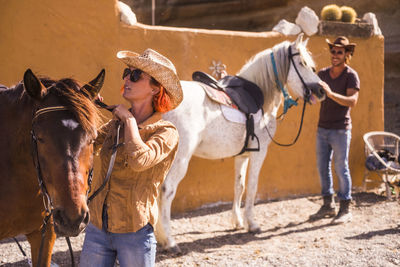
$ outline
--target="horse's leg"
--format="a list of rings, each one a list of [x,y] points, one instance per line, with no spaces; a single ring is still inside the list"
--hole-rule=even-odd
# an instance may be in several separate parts
[[[268,124],[266,125],[263,119],[255,130],[256,130],[256,134],[259,138],[260,142],[260,151],[256,152],[251,152],[249,156],[249,166],[247,188],[244,217],[245,217],[245,223],[247,224],[249,232],[256,233],[260,232],[260,228],[254,219],[253,209],[256,195],[257,191],[259,175],[267,153],[268,146],[271,141],[269,136],[265,130],[265,127],[268,127],[270,133],[273,137],[276,129],[276,120],[269,120]]]
[[[197,143],[197,138],[193,137],[191,146],[187,147],[185,145],[189,142],[181,142],[176,157],[166,178],[162,186],[161,195],[161,200],[159,204],[160,214],[156,229],[157,231],[157,240],[161,245],[163,249],[168,250],[175,253],[180,253],[180,249],[177,245],[171,233],[171,208],[172,202],[176,194],[178,186],[180,182],[184,177],[187,171],[190,160]]]
[[[250,157],[249,173],[248,174],[247,190],[245,204],[245,210],[244,215],[246,223],[248,227],[248,231],[254,233],[260,233],[260,228],[254,219],[253,209],[256,195],[257,191],[259,175],[266,153],[266,151],[263,153],[260,149],[260,152],[253,153]]]
[[[42,239],[41,230],[38,230],[26,235],[27,239],[30,244],[31,248],[32,266],[36,266],[40,267],[44,266],[49,267],[51,263],[51,258],[53,247],[55,242],[56,236],[53,225],[50,223],[48,223],[45,234],[42,254],[41,259],[41,266],[37,266],[40,248],[41,241]]]
[[[234,198],[232,212],[232,222],[235,228],[239,229],[243,228],[243,219],[240,210],[241,202],[245,187],[246,174],[249,160],[248,156],[242,155],[235,157],[235,177]]]

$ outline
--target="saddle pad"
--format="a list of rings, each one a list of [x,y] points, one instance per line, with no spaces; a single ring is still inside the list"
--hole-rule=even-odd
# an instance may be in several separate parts
[[[246,119],[247,121],[245,114],[237,109],[232,108],[224,105],[220,105],[223,116],[229,121],[242,124],[246,124]],[[254,122],[254,123],[258,123],[261,120],[262,116],[262,110],[260,109],[257,113],[253,114]]]
[[[202,83],[198,83],[204,90],[209,98],[214,101],[218,103],[237,110],[238,108],[232,101],[230,98],[224,91],[215,89],[209,86]]]

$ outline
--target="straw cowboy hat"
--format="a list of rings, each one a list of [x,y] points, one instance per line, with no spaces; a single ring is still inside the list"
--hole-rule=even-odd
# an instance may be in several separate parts
[[[346,51],[348,51],[353,55],[356,44],[354,43],[349,43],[349,40],[344,36],[339,36],[332,44],[327,38],[326,41],[328,44],[330,49],[332,49],[332,47],[344,47]]]
[[[178,78],[176,69],[172,62],[168,58],[149,48],[148,47],[141,55],[137,53],[129,51],[119,51],[117,54],[117,58],[121,59],[124,63],[130,67],[140,69],[150,75],[164,87],[171,100],[172,108],[175,108],[182,102],[183,96],[182,90],[179,78]]]

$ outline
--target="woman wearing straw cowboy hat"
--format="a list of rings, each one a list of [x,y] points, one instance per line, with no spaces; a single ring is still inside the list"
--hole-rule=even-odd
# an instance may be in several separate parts
[[[111,155],[111,150],[116,138],[118,125],[121,125],[119,147],[111,177],[106,187],[90,204],[91,222],[87,228],[80,261],[80,266],[113,266],[117,258],[121,266],[155,266],[156,243],[153,228],[156,222],[158,214],[157,198],[159,189],[174,159],[177,150],[178,138],[178,133],[174,125],[161,119],[161,114],[177,107],[183,98],[180,82],[174,66],[171,61],[162,55],[151,49],[146,49],[142,55],[128,51],[119,51],[116,56],[128,66],[124,71],[122,77],[124,82],[123,91],[123,97],[131,104],[129,109],[123,105],[116,105],[113,112],[114,118],[104,125],[95,144],[101,146],[100,154],[102,166],[101,177],[105,177]],[[94,178],[92,188],[98,188],[102,182]]]
[[[357,72],[348,65],[353,54],[356,45],[349,42],[346,37],[340,36],[332,43],[327,40],[331,56],[331,66],[321,70],[318,74],[322,81],[321,84],[326,93],[327,97],[321,104],[318,126],[316,147],[317,155],[317,164],[321,185],[321,192],[324,202],[321,208],[314,214],[310,216],[311,220],[333,217],[332,223],[337,224],[346,223],[352,220],[352,215],[350,211],[351,193],[351,187],[352,183],[348,163],[348,159],[351,137],[351,129],[352,127],[350,114],[351,108],[355,106],[358,100],[360,85],[359,78]],[[339,190],[337,195],[340,201],[340,205],[339,212],[336,214],[331,166],[333,156],[334,163],[339,182]]]

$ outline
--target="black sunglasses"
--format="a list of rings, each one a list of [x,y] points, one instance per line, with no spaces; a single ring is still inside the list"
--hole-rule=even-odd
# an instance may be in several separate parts
[[[142,75],[143,71],[139,69],[134,69],[133,71],[129,68],[124,69],[124,70],[122,78],[125,79],[126,76],[130,75],[130,77],[129,77],[132,82],[137,82],[141,77],[141,73]]]
[[[333,55],[337,55],[335,54],[339,55],[343,55],[344,53],[344,52],[340,50],[338,51],[337,51],[333,49],[329,52]]]

